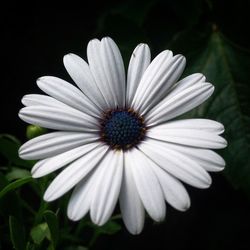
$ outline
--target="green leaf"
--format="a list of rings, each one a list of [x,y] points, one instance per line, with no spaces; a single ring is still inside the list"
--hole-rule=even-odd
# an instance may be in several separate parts
[[[6,217],[7,215],[7,219],[8,221],[8,216],[13,216],[18,219],[18,220],[22,218],[22,214],[20,202],[20,198],[16,193],[12,192],[7,195],[4,196],[0,201],[0,217],[2,216]],[[5,176],[0,172],[0,190],[4,188],[7,184],[8,186],[8,182]]]
[[[112,235],[116,233],[121,230],[121,225],[116,222],[111,220],[109,221],[105,224],[102,226],[97,226],[90,222],[89,221],[89,226],[93,227],[96,233],[99,234],[103,234]]]
[[[31,175],[29,170],[28,172],[28,170],[15,167],[13,167],[11,171],[6,174],[6,178],[8,181],[12,181],[18,179],[24,178],[26,177],[30,177]]]
[[[35,244],[31,242],[27,242],[26,249],[27,250],[35,250],[36,249],[36,245]]]
[[[6,158],[10,163],[18,166],[22,166],[29,167],[33,165],[33,162],[31,161],[27,161],[20,159],[18,154],[18,150],[21,145],[21,144],[19,140],[13,136],[8,134],[0,134],[0,154]]]
[[[15,217],[11,216],[9,218],[9,225],[11,241],[13,245],[13,248],[17,250],[24,250],[25,248],[25,239],[24,230],[22,225]]]
[[[121,230],[121,228],[120,224],[117,224],[119,223],[112,221],[107,222],[106,224],[99,228],[99,233],[104,234],[112,235],[116,233]]]
[[[32,181],[33,180],[31,176],[27,177],[25,177],[21,179],[15,180],[17,181],[12,182],[3,188],[0,192],[0,198],[2,198],[5,194],[22,186],[27,183]]]
[[[59,233],[59,228],[58,221],[57,217],[55,213],[49,210],[46,210],[43,215],[48,225],[50,233],[51,240],[54,248],[55,250],[56,246],[56,245],[58,241]]]
[[[91,250],[92,248],[92,247],[95,243],[96,242],[98,237],[103,234],[108,235],[113,235],[119,231],[121,230],[121,226],[116,222],[111,220],[107,222],[107,223],[100,227],[101,226],[97,226],[90,222],[88,223],[87,224],[94,229],[94,232],[92,237],[89,242],[88,246]]]
[[[42,223],[38,225],[34,227],[33,227],[30,233],[30,235],[34,243],[40,245],[45,238],[51,239],[50,238],[50,234],[49,230],[48,225],[47,223]]]
[[[20,146],[21,144],[19,140],[14,136],[10,134],[0,134],[0,137],[4,137],[12,141],[18,145]]]
[[[250,69],[250,53],[232,44],[218,32],[214,31],[204,49],[199,51],[196,55],[191,57],[188,63],[189,67],[186,73],[202,72],[207,77],[207,81],[212,82],[215,86],[215,91],[212,97],[204,104],[189,114],[193,117],[201,117],[214,119],[223,123],[225,127],[225,136],[228,142],[228,146],[224,151],[219,151],[223,156],[227,164],[224,172],[229,181],[237,188],[243,188],[250,196],[250,97],[249,73]]]

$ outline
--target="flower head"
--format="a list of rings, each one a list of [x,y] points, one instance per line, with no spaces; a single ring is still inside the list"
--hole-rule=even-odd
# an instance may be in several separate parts
[[[38,79],[37,84],[46,95],[25,95],[22,100],[25,107],[19,113],[20,118],[28,123],[55,130],[26,142],[19,150],[20,158],[39,160],[32,169],[33,178],[42,177],[59,169],[63,169],[48,187],[44,195],[45,201],[53,201],[74,188],[68,206],[68,218],[78,221],[89,212],[93,222],[101,226],[109,219],[119,199],[122,217],[127,228],[133,234],[140,233],[144,225],[145,210],[154,221],[163,221],[166,211],[166,202],[182,212],[190,207],[190,199],[183,183],[199,188],[208,188],[211,183],[211,178],[207,171],[220,171],[225,167],[225,161],[211,149],[225,148],[227,142],[220,135],[224,130],[223,125],[215,121],[204,119],[195,119],[173,120],[173,119],[198,106],[211,96],[214,90],[213,84],[207,82],[202,74],[196,73],[179,80],[184,69],[186,60],[182,55],[173,56],[172,52],[168,50],[163,51],[151,62],[149,47],[145,44],[139,44],[131,55],[126,81],[122,57],[117,46],[111,38],[106,37],[100,41],[96,39],[90,41],[87,50],[88,63],[76,55],[70,53],[64,57],[64,65],[77,87],[59,78],[47,76]]]

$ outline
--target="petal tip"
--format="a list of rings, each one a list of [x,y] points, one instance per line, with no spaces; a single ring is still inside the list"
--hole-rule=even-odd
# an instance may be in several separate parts
[[[207,179],[203,184],[203,185],[200,186],[201,189],[206,189],[210,187],[212,183],[212,181],[211,177]]]
[[[23,152],[24,150],[22,146],[21,146],[18,151],[18,154],[20,158],[25,160],[25,153]]]
[[[211,92],[213,93],[215,89],[215,86],[214,85],[210,83]]]
[[[224,146],[227,147],[228,145],[228,143],[226,139],[224,139]]]
[[[37,77],[36,83],[38,84],[45,81],[46,77],[47,76],[42,76],[38,78]]]
[[[47,174],[42,174],[39,170],[38,168],[34,168],[34,166],[31,170],[31,174],[32,178],[36,178],[34,179],[39,178],[40,178],[46,175]]]
[[[148,44],[144,43],[141,43],[137,45],[136,49],[148,49],[149,48]]]
[[[48,193],[45,193],[43,197],[44,201],[49,202],[51,201],[50,197],[46,194]]]
[[[100,42],[100,40],[96,38],[91,39],[88,43],[87,48],[87,52],[90,47],[91,46],[95,44],[99,44]]]
[[[107,221],[105,219],[105,221],[101,218],[91,218],[92,222],[97,225],[99,226],[103,226]]]
[[[25,106],[26,106],[26,102],[27,98],[29,95],[24,95],[21,100],[21,103]]]
[[[174,56],[175,58],[179,59],[179,60],[184,62],[185,64],[186,62],[186,57],[185,56],[181,54],[178,54]]]
[[[190,199],[188,202],[184,203],[180,209],[179,210],[183,212],[187,211],[191,206],[191,204]]]
[[[80,219],[78,215],[77,217],[77,215],[73,210],[68,207],[67,212],[67,217],[72,221],[79,221],[81,218]]]
[[[135,236],[140,234],[141,233],[143,228],[132,228],[134,229],[130,228],[127,227],[128,232],[133,235]]]
[[[18,117],[22,120],[24,120],[24,109],[26,108],[22,108],[22,110],[21,108],[18,114]]]
[[[107,36],[104,37],[100,40],[103,41],[112,41],[113,43],[113,39],[111,37]]]
[[[50,188],[46,188],[48,189],[46,190],[43,197],[44,201],[49,202],[56,200],[58,197],[54,197],[56,196],[52,194],[54,193],[52,193]]]
[[[69,53],[63,56],[63,62],[64,64],[69,62],[67,61],[70,60],[70,57],[71,59],[74,54],[73,53]]]
[[[170,50],[165,50],[161,53],[164,54],[165,54],[165,56],[169,57],[167,56],[172,57],[173,57],[173,52]],[[160,52],[159,56],[161,54]]]

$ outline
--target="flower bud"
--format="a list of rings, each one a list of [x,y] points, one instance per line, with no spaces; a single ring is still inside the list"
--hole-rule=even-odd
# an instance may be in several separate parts
[[[29,125],[28,127],[27,125],[26,132],[26,137],[29,139],[31,139],[46,133],[47,131],[47,129],[36,125]]]

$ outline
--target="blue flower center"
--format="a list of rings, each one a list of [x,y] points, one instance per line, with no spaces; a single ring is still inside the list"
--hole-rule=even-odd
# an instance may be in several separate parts
[[[121,149],[125,150],[130,148],[134,146],[140,142],[144,137],[146,129],[142,118],[135,112],[129,109],[130,110],[115,110],[107,112],[102,122],[102,126],[101,135],[104,141],[114,149]]]

